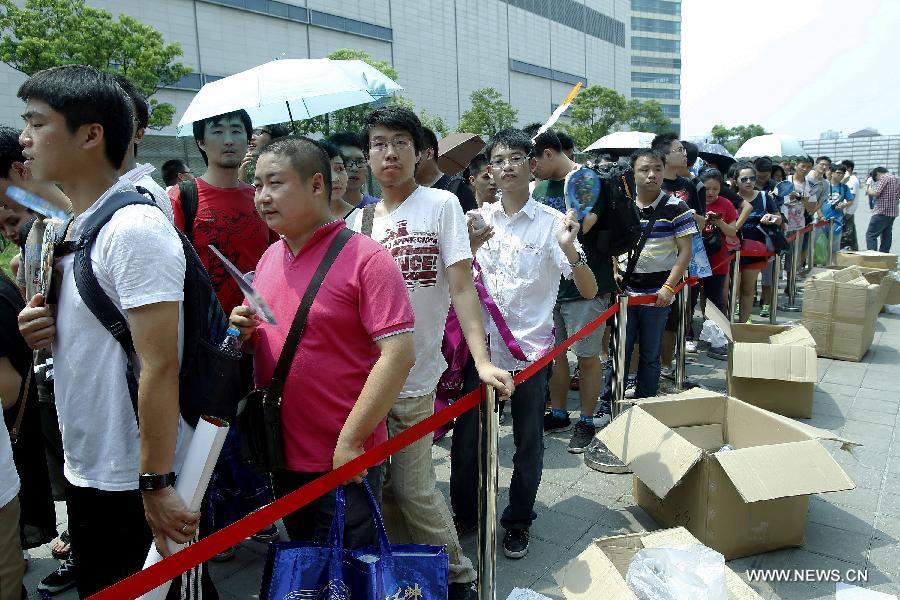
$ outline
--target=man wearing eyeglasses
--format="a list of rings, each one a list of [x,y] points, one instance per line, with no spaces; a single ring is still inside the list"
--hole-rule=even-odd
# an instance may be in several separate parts
[[[262,149],[274,139],[288,135],[290,131],[286,126],[279,124],[271,124],[252,129],[246,152],[242,160],[238,170],[238,176],[241,181],[252,184],[254,178],[253,173],[255,163]]]
[[[433,414],[437,383],[447,365],[440,351],[451,300],[481,381],[496,388],[502,397],[509,397],[514,387],[511,374],[491,364],[485,342],[481,307],[473,284],[471,263],[472,255],[465,217],[455,196],[449,192],[420,186],[414,179],[415,167],[425,147],[421,123],[413,111],[398,107],[382,107],[367,115],[361,140],[366,148],[372,173],[381,186],[383,198],[376,204],[356,212],[347,226],[370,236],[388,249],[402,273],[413,308],[415,318],[414,345],[417,360],[387,420],[389,436],[393,437]],[[449,599],[475,598],[475,571],[470,560],[463,555],[455,525],[444,497],[437,489],[431,453],[432,437],[425,436],[392,456],[386,469],[383,496],[385,522],[391,537],[447,547],[450,566]]]
[[[369,204],[377,203],[379,199],[362,191],[366,182],[367,170],[367,163],[360,140],[359,134],[351,131],[343,131],[332,135],[327,139],[338,147],[343,159],[348,178],[347,185],[343,198],[348,204],[361,208]]]

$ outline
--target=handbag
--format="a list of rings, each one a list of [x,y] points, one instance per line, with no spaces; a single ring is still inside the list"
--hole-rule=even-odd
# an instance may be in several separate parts
[[[354,234],[351,230],[344,228],[334,238],[316,270],[302,298],[270,381],[267,388],[257,388],[248,393],[238,404],[237,415],[238,428],[240,432],[243,457],[255,471],[266,473],[285,467],[285,460],[281,414],[283,388],[304,331],[309,313],[317,293],[328,271],[346,243]]]
[[[723,241],[723,236],[718,227],[707,225],[703,231],[703,242],[708,255],[715,255],[721,250]]]
[[[343,548],[343,538],[346,504],[344,486],[339,486],[335,491],[335,503],[332,524],[327,543],[298,541],[271,543],[269,547],[259,596],[261,600],[303,599],[330,600],[380,600],[397,598],[420,599],[446,598],[449,578],[449,560],[445,547],[414,544],[390,545],[379,508],[368,482],[363,480],[367,501],[370,507],[378,536],[378,545],[352,550]]]

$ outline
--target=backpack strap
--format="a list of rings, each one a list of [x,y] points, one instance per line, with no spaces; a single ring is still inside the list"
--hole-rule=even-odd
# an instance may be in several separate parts
[[[125,352],[127,364],[126,375],[129,393],[136,417],[137,417],[137,398],[138,384],[134,372],[133,358],[135,351],[132,338],[126,317],[109,298],[100,285],[93,271],[90,251],[100,231],[119,209],[132,205],[147,205],[157,207],[156,203],[139,193],[131,191],[124,191],[112,195],[92,214],[84,221],[83,230],[75,246],[73,270],[76,286],[84,304],[98,320],[120,344]]]
[[[644,229],[637,245],[629,255],[626,272],[623,278],[623,286],[627,286],[635,269],[640,256],[651,234],[655,221],[660,217],[662,207],[668,202],[669,196],[663,195],[659,200],[659,202],[650,217],[646,228]]]
[[[458,192],[460,187],[464,181],[461,177],[453,176],[448,186],[448,191],[454,194],[458,199]]]
[[[9,430],[9,435],[13,446],[17,443],[21,428],[24,416],[32,379],[33,367],[33,361],[29,361],[27,368],[26,375],[22,380],[20,384],[20,388],[18,396],[18,406],[19,406],[15,420],[12,426]]]
[[[182,211],[184,218],[184,233],[193,245],[194,240],[193,235],[194,224],[197,214],[199,201],[198,196],[198,189],[196,180],[192,179],[188,181],[183,181],[178,184],[180,202]]]
[[[281,352],[268,387],[269,397],[280,401],[286,379],[305,329],[308,316],[316,295],[329,270],[346,243],[355,233],[346,227],[339,231],[331,243],[316,270],[302,298]]]
[[[360,232],[368,237],[372,236],[373,227],[376,203],[372,203],[367,205],[363,208],[361,230]]]

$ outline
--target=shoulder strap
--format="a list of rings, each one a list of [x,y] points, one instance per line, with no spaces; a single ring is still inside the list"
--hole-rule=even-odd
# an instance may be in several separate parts
[[[650,237],[655,222],[659,217],[662,209],[668,201],[669,197],[665,196],[660,199],[659,203],[649,218],[647,226],[643,231],[638,243],[629,255],[626,272],[623,278],[623,285],[627,286],[634,271],[642,251]],[[640,213],[638,216],[640,222]]]
[[[460,187],[463,182],[462,178],[454,176],[452,177],[448,186],[448,191],[452,193],[458,197],[458,191]]]
[[[198,189],[196,180],[192,179],[187,181],[183,181],[178,184],[179,190],[179,195],[181,207],[184,218],[184,232],[193,245],[193,230],[199,202],[198,197]]]
[[[274,370],[273,375],[268,387],[268,391],[271,398],[280,400],[287,376],[305,329],[308,316],[316,295],[327,273],[344,246],[350,238],[354,235],[353,231],[345,227],[336,235],[317,268],[302,298]]]
[[[132,358],[134,354],[133,341],[125,317],[104,292],[93,271],[90,253],[99,232],[119,209],[132,205],[148,205],[156,207],[156,203],[136,192],[125,191],[115,194],[106,200],[102,206],[85,221],[83,231],[75,245],[73,270],[76,286],[83,301],[89,310],[122,346],[125,352],[127,361],[126,376],[132,403],[137,416],[137,382],[134,372]]]
[[[18,437],[24,417],[27,400],[29,393],[31,384],[33,368],[33,362],[29,362],[27,369],[25,378],[23,378],[20,387],[18,398],[19,407],[16,418],[9,433],[12,444],[17,444]]]
[[[363,209],[362,218],[361,233],[368,237],[372,236],[374,217],[376,207],[376,203],[366,205]]]

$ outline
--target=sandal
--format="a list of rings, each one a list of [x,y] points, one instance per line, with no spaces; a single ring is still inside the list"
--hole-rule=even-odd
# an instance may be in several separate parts
[[[69,556],[71,552],[71,544],[68,530],[64,532],[59,537],[57,541],[51,546],[51,553],[53,557],[59,560],[66,560]]]

